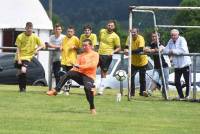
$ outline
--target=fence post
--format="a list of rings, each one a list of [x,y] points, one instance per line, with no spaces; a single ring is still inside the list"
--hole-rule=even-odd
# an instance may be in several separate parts
[[[120,64],[121,68],[122,70],[124,66],[124,52],[122,51],[120,51],[121,59],[121,66]],[[123,81],[120,81],[120,92],[122,96],[123,94]]]
[[[196,100],[196,95],[197,91],[196,86],[196,55],[194,55],[193,58],[193,99]]]

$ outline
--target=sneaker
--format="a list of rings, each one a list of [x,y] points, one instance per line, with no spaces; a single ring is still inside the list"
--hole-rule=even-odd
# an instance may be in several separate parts
[[[48,93],[45,93],[49,96],[56,96],[57,94],[56,90],[54,89],[52,89],[46,92]]]
[[[93,115],[96,115],[96,109],[90,109],[90,113]]]
[[[190,100],[190,96],[186,96],[185,98],[186,100]]]
[[[99,91],[97,95],[104,95],[102,94],[104,93]]]
[[[69,96],[69,92],[68,91],[63,93],[66,94],[64,95]]]
[[[64,91],[62,89],[59,93],[58,91],[58,95],[64,94]]]
[[[147,92],[148,96],[152,96],[152,91],[151,90],[147,90]]]
[[[143,96],[148,97],[149,96],[147,92],[148,91],[143,91],[142,95],[143,93]]]

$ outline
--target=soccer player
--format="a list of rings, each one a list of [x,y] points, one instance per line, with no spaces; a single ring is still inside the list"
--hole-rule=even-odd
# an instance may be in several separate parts
[[[80,39],[80,47],[82,47],[82,44],[83,40],[88,39],[90,39],[92,42],[94,49],[97,44],[97,38],[96,34],[92,33],[92,27],[90,25],[86,25],[83,27],[84,33],[85,34],[81,34]]]
[[[26,75],[29,64],[34,56],[38,53],[38,51],[45,47],[45,46],[42,42],[38,36],[33,33],[33,26],[32,22],[27,22],[26,25],[25,29],[26,31],[18,35],[15,43],[17,47],[17,49],[15,57],[15,66],[18,70],[17,76],[18,76],[19,87],[19,91],[22,92],[26,92]]]
[[[106,75],[109,67],[112,61],[112,55],[116,52],[120,51],[121,47],[120,46],[120,39],[118,35],[113,31],[115,31],[116,23],[114,20],[109,20],[107,24],[106,29],[101,29],[99,35],[99,39],[100,45],[99,43],[99,48],[98,52],[100,56],[98,57],[100,57],[99,61],[99,65],[101,69],[101,81],[99,86],[98,95],[102,95],[105,87],[104,88],[104,83],[106,80]]]
[[[57,84],[60,78],[59,73],[61,65],[60,60],[60,47],[62,43],[62,41],[65,36],[65,35],[62,34],[62,26],[60,24],[56,24],[54,27],[54,35],[51,35],[50,37],[50,41],[48,45],[48,47],[52,48],[56,48],[57,50],[58,51],[53,51],[53,72],[56,80],[56,84]]]
[[[131,45],[132,50],[131,63],[131,81],[131,96],[135,96],[135,76],[138,71],[139,71],[140,91],[139,95],[142,96],[144,96],[143,92],[146,91],[146,78],[145,80],[146,69],[148,62],[147,55],[137,55],[142,52],[145,46],[145,41],[143,37],[144,36],[139,35],[139,30],[137,28],[133,28],[132,30],[131,28],[132,39],[132,43],[133,44],[129,44],[129,36],[127,39],[126,44],[127,48],[129,45]],[[125,49],[125,53],[126,52],[129,50]]]
[[[96,72],[97,66],[99,60],[99,56],[98,53],[92,50],[92,43],[90,39],[85,39],[83,42],[83,48],[84,52],[78,57],[76,64],[74,64],[73,68],[64,75],[56,86],[55,89],[53,89],[47,92],[47,95],[52,96],[58,95],[57,94],[57,92],[59,92],[64,84],[70,79],[74,80],[81,85],[84,85],[84,88],[87,100],[88,100],[90,107],[91,114],[96,114],[96,112],[94,102],[94,97],[95,91],[93,90],[94,86],[94,81],[96,76]]]
[[[67,29],[67,33],[62,42],[61,46],[60,50],[61,48],[61,70],[65,72],[69,71],[71,68],[72,70],[72,68],[76,61],[77,57],[77,51],[79,47],[80,49],[80,43],[79,38],[75,36],[75,28],[71,26],[70,25]],[[69,95],[70,85],[71,85],[71,81],[70,80],[67,82],[68,88],[67,90],[66,88],[66,95]]]

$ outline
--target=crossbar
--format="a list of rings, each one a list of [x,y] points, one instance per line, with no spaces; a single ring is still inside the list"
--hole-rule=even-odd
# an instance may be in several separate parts
[[[175,7],[163,6],[129,6],[129,9],[133,9],[146,10],[200,10],[200,7],[177,7],[173,6]]]

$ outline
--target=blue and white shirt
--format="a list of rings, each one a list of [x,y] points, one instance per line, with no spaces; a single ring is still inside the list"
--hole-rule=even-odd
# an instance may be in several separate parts
[[[66,36],[62,34],[58,37],[54,36],[56,35],[51,35],[50,38],[50,43],[58,46],[61,46],[63,38]],[[58,61],[60,61],[60,51],[54,51],[53,54],[53,62]]]
[[[171,50],[173,53],[174,54],[178,54],[176,55],[183,54],[189,54],[188,45],[187,47],[187,42],[184,37],[180,36],[179,37],[175,42],[171,39],[168,41],[167,45],[164,50],[163,52],[165,53],[169,53]],[[172,60],[172,64],[174,67],[175,68],[181,68],[191,65],[192,61],[191,63],[191,59],[190,56],[176,56],[174,55]]]

